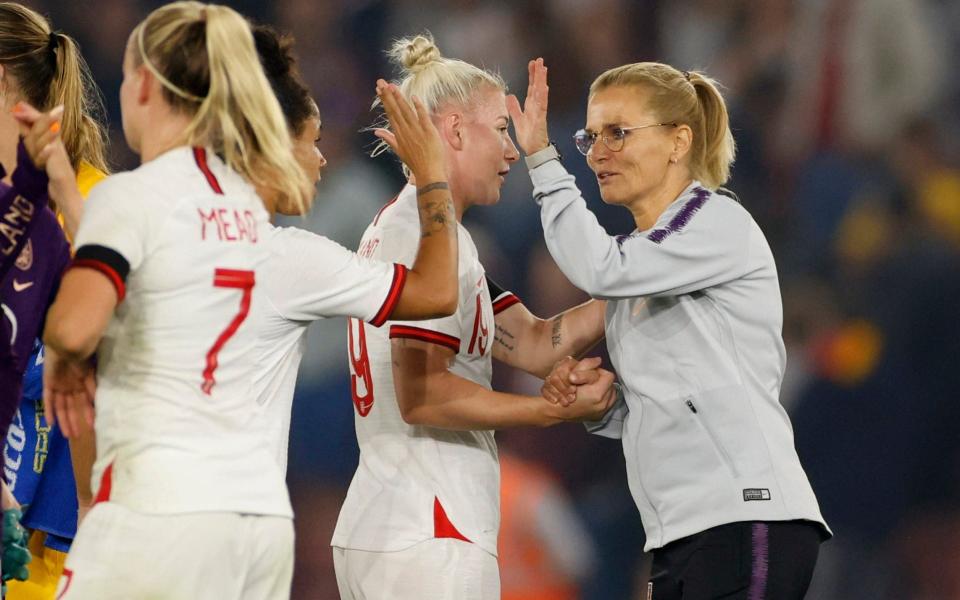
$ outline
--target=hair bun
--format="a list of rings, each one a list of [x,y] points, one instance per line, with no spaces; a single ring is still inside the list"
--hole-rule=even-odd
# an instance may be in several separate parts
[[[425,33],[411,38],[397,40],[389,54],[398,63],[407,71],[411,73],[419,72],[434,62],[439,61],[442,57],[431,34]]]

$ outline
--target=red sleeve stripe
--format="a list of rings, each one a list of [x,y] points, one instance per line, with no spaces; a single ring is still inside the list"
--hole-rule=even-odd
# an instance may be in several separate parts
[[[193,147],[193,153],[197,166],[204,175],[214,192],[221,195],[224,193],[217,179],[210,169],[207,162],[206,149],[202,147]]]
[[[443,333],[411,326],[403,325],[391,325],[389,336],[391,339],[396,338],[414,339],[445,346],[451,349],[456,353],[459,353],[460,347],[460,339]]]
[[[90,268],[99,271],[107,277],[115,288],[118,297],[117,302],[122,302],[125,296],[125,283],[121,277],[114,268],[104,262],[98,260],[85,258],[73,259],[73,261],[67,270],[75,268]]]
[[[370,324],[376,327],[380,327],[390,318],[398,303],[407,278],[408,270],[404,265],[395,262],[393,280],[391,286],[386,298]]]
[[[495,315],[515,304],[520,303],[520,299],[514,294],[507,292],[495,300],[492,305],[493,311]]]

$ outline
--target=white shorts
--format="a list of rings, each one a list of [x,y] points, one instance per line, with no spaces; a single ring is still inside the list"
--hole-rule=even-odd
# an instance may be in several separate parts
[[[199,513],[168,515],[142,514],[110,502],[103,502],[95,506],[86,516],[71,547],[57,591],[56,600],[132,600],[148,598],[152,600],[287,600],[290,596],[293,569],[294,537],[292,520],[288,518],[227,513]]]
[[[372,552],[334,547],[333,552],[337,582],[342,600],[500,600],[500,580],[496,557],[471,543],[445,538],[426,540],[402,551],[390,552]]]

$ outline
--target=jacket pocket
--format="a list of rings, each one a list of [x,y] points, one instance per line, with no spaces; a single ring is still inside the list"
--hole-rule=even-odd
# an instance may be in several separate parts
[[[693,419],[710,440],[711,444],[724,464],[733,476],[735,478],[740,477],[740,473],[727,449],[710,421],[710,415],[705,413],[702,406],[697,403],[693,395],[688,395],[683,398],[684,403],[691,414]]]

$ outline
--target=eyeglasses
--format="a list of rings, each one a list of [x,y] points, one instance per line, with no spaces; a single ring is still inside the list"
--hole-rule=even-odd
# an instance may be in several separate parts
[[[676,123],[671,122],[631,127],[609,126],[604,128],[602,134],[581,129],[575,133],[573,137],[578,151],[585,156],[590,152],[598,137],[601,138],[606,147],[613,152],[618,152],[622,150],[625,142],[624,141],[628,132],[642,129],[665,126],[676,127]]]

